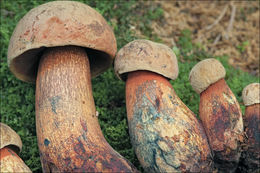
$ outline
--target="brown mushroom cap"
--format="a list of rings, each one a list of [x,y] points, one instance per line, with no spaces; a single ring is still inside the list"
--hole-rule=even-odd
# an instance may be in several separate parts
[[[18,154],[22,149],[22,142],[20,136],[13,130],[8,126],[6,124],[2,123],[0,123],[0,132],[1,136],[0,141],[0,149],[1,149],[7,146],[13,146],[14,151]]]
[[[10,70],[14,73],[16,77],[24,81],[35,83],[39,59],[43,50],[47,47],[52,47],[69,45],[80,46],[86,48],[90,62],[92,78],[96,76],[107,69],[111,65],[117,49],[115,36],[112,30],[103,17],[96,11],[87,5],[79,2],[69,1],[54,1],[39,6],[31,10],[20,20],[15,29],[9,43],[8,52],[8,63]]]
[[[114,67],[116,75],[122,80],[126,80],[125,74],[129,72],[140,70],[146,70],[154,72],[162,75],[170,79],[176,79],[178,75],[179,70],[178,69],[178,63],[175,55],[172,50],[168,47],[162,44],[153,42],[148,40],[136,40],[127,44],[122,48],[118,52],[115,59]]]
[[[217,60],[212,58],[208,59],[206,59],[201,61],[194,66],[190,72],[189,77],[189,79],[193,89],[199,94],[205,90],[212,84],[225,77],[226,73],[225,69],[221,63]]]
[[[260,84],[258,83],[254,83],[247,85],[243,90],[242,95],[243,101],[246,106],[250,106],[251,105],[260,103]]]

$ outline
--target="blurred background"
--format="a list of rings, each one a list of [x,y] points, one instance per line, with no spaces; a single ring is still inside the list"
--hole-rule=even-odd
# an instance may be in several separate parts
[[[196,63],[206,58],[215,58],[221,61],[227,72],[225,79],[239,101],[242,110],[244,113],[244,107],[242,102],[241,93],[244,87],[250,83],[255,82],[259,82],[259,1],[137,1],[133,0],[123,1],[118,1],[78,0],[94,8],[103,15],[113,29],[116,36],[118,46],[118,50],[127,43],[135,39],[147,39],[168,45],[174,52],[177,56],[179,65],[179,76],[176,80],[171,82],[177,94],[188,107],[198,116],[199,97],[192,89],[188,79],[189,72]],[[13,74],[9,71],[7,63],[7,52],[9,40],[16,25],[21,18],[31,9],[41,4],[48,2],[50,0],[0,0],[1,9],[0,32],[1,45],[0,54],[0,79],[1,93],[0,98],[1,108],[0,113],[2,122],[7,124],[15,130],[21,136],[23,143],[23,150],[20,155],[29,167],[35,172],[41,171],[40,159],[37,144],[35,125],[35,114],[34,110],[35,98],[35,85],[22,82],[15,78]],[[131,161],[139,170],[143,171],[134,153],[129,136],[126,116],[125,99],[125,83],[116,78],[112,66],[108,71],[97,77],[92,80],[93,95],[95,100],[96,107],[99,114],[99,121],[105,137],[112,147],[125,157]]]

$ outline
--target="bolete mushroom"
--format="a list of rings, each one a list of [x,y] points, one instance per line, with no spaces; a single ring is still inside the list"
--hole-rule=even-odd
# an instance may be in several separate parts
[[[245,141],[245,146],[243,152],[243,164],[245,167],[246,172],[254,172],[256,173],[260,171],[260,84],[258,83],[252,83],[247,86],[243,89],[242,96],[244,104],[246,107],[245,113],[244,117],[245,131],[247,137]]]
[[[146,172],[210,172],[212,169],[211,154],[206,135],[202,126],[190,109],[184,104],[176,94],[168,79],[176,79],[178,75],[178,65],[176,57],[172,50],[165,45],[146,40],[135,40],[124,46],[117,54],[114,65],[116,75],[121,79],[126,81],[126,101],[128,122],[131,141],[134,147],[138,159]]]
[[[36,82],[36,123],[38,143],[42,163],[43,167],[43,171],[62,171],[101,172],[105,171],[110,172],[133,172],[137,170],[125,159],[110,146],[105,139],[102,133],[96,116],[96,112],[91,85],[91,77],[96,76],[107,69],[111,64],[116,52],[116,40],[113,32],[105,20],[100,14],[90,7],[82,3],[71,1],[54,1],[38,6],[27,13],[20,21],[16,27],[11,38],[8,50],[8,63],[11,70],[17,78],[27,82]]]
[[[217,168],[221,171],[232,172],[236,170],[239,160],[241,153],[241,143],[243,140],[243,121],[241,112],[240,107],[234,95],[231,90],[226,83],[224,79],[226,72],[223,66],[218,60],[212,58],[210,59],[206,59],[200,62],[194,66],[190,72],[189,79],[191,84],[193,88],[200,96],[200,103],[199,107],[200,117],[208,137],[211,148],[214,154],[214,161]]]
[[[28,167],[18,155],[22,149],[22,142],[19,135],[13,130],[10,127],[3,123],[0,123],[0,135],[1,133],[0,142],[0,171],[3,172],[32,172]]]

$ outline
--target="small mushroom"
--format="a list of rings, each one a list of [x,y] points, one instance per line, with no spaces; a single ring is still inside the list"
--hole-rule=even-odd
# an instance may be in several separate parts
[[[135,172],[136,168],[118,153],[108,144],[103,135],[98,122],[91,86],[91,76],[94,77],[107,69],[111,64],[116,52],[116,40],[113,31],[102,16],[92,8],[82,3],[71,1],[54,1],[38,6],[27,13],[20,21],[16,27],[11,38],[8,50],[8,63],[11,70],[17,78],[27,82],[36,82],[36,123],[38,144],[44,173],[45,172],[61,171],[66,172],[74,171],[85,172]]]
[[[242,160],[245,167],[244,173],[245,172],[256,172],[254,173],[260,172],[260,84],[258,83],[252,83],[247,86],[243,89],[242,96],[244,104],[246,107],[245,113],[244,117],[245,131],[247,137],[245,141],[245,146],[243,152],[243,156]]]
[[[18,155],[22,149],[22,142],[19,135],[13,130],[10,127],[3,123],[0,123],[0,132],[1,136],[0,141],[0,171],[3,172],[32,172],[28,167]]]
[[[218,60],[214,59],[205,59],[194,66],[191,71],[189,77],[190,82],[193,88],[200,96],[200,103],[199,107],[200,117],[207,134],[211,148],[214,154],[214,161],[217,168],[221,171],[228,172],[232,172],[236,170],[239,160],[241,153],[241,143],[243,139],[243,121],[241,112],[240,107],[234,95],[226,83],[224,79],[226,73],[224,68]]]
[[[135,40],[124,46],[118,53],[115,59],[115,72],[118,77],[126,82],[126,102],[130,136],[138,159],[146,172],[208,172],[212,171],[211,152],[204,129],[196,117],[184,103],[180,99],[176,94],[168,79],[176,79],[178,75],[178,66],[176,57],[172,50],[166,46],[161,44],[146,40]]]

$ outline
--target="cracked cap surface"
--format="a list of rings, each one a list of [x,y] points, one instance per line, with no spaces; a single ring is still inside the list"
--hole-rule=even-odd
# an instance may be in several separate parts
[[[170,48],[162,44],[153,42],[148,40],[136,40],[127,44],[122,48],[118,52],[115,59],[114,66],[115,72],[119,79],[126,81],[126,73],[139,70],[145,70],[154,72],[163,75],[163,76],[173,80],[177,78],[179,70],[178,69],[178,64],[176,56]]]
[[[4,123],[0,123],[0,132],[1,136],[0,141],[0,149],[1,149],[7,146],[15,146],[16,148],[15,152],[17,152],[17,155],[22,149],[22,142],[20,137],[15,131],[5,124]]]
[[[206,59],[201,61],[194,66],[190,72],[189,77],[190,84],[191,84],[193,89],[199,94],[205,90],[212,84],[225,77],[226,73],[225,69],[221,63],[217,60],[212,58],[208,59]]]
[[[260,84],[258,83],[253,83],[248,85],[243,89],[242,94],[242,96],[244,104],[244,105],[249,106],[251,105],[260,103]]]
[[[69,45],[80,46],[86,48],[90,63],[92,77],[96,76],[107,69],[111,64],[115,55],[117,50],[116,41],[113,31],[102,16],[96,11],[87,5],[79,2],[69,1],[52,1],[39,6],[29,11],[18,23],[11,37],[8,49],[8,64],[10,69],[15,75],[15,76],[21,80],[29,82],[35,82],[39,60],[43,50],[48,47],[52,47]]]

